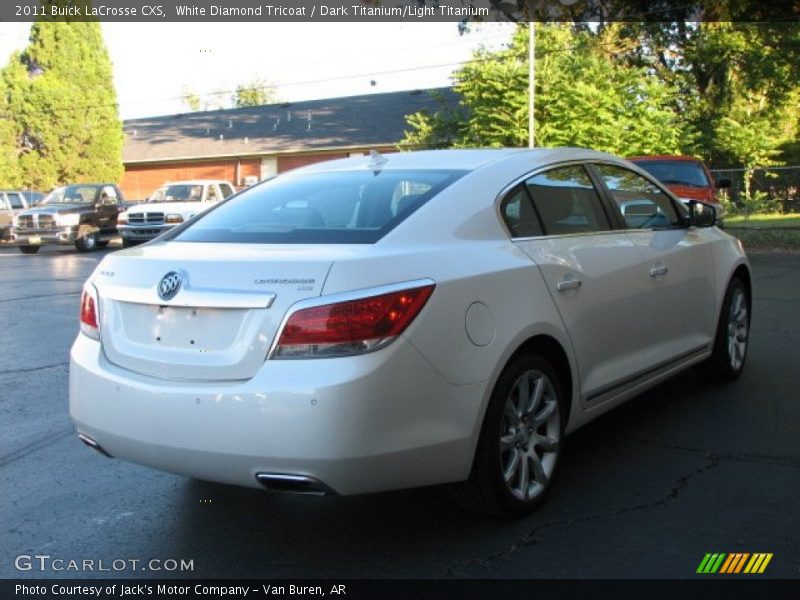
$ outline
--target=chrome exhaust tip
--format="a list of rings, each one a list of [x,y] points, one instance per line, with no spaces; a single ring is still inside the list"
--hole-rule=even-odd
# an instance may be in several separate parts
[[[336,495],[334,491],[321,482],[308,476],[300,475],[269,473],[256,473],[256,480],[265,488],[270,491],[319,496],[328,495]]]
[[[109,458],[113,458],[110,454],[103,449],[97,442],[90,437],[82,433],[78,432],[78,437],[85,445],[94,450]]]

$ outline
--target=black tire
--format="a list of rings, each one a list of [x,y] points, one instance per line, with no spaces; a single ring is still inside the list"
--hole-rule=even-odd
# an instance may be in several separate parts
[[[507,515],[524,515],[533,511],[545,500],[557,471],[558,462],[563,446],[566,413],[561,386],[555,371],[547,360],[537,354],[520,355],[505,367],[494,388],[483,423],[470,478],[455,488],[457,501],[469,511],[484,514]],[[526,385],[535,388],[528,393],[524,405],[531,409],[529,413],[519,409],[513,398],[521,398]],[[536,403],[536,384],[542,378],[542,393]],[[538,426],[538,417],[548,413]],[[524,479],[523,468],[529,475],[529,481]]]
[[[35,254],[39,252],[41,246],[35,245],[20,245],[18,247],[21,252],[25,254]]]
[[[133,240],[126,238],[122,237],[122,247],[124,248],[128,248],[137,245],[137,243]]]
[[[718,381],[732,381],[739,377],[743,370],[749,345],[750,321],[751,315],[749,294],[743,281],[737,277],[733,277],[729,283],[723,302],[715,335],[713,352],[711,357],[699,365],[701,375],[708,379]],[[739,314],[742,308],[746,311],[744,315]],[[731,340],[731,336],[735,336],[735,340]]]
[[[105,240],[101,241],[96,241],[96,246],[101,249],[106,247],[109,245],[110,241],[108,240]]]
[[[75,240],[75,246],[78,251],[84,253],[93,251],[97,249],[98,245],[97,239],[95,233],[87,233]]]

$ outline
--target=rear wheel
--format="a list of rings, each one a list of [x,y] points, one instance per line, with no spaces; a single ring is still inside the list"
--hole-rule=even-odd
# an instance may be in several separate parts
[[[39,252],[40,246],[36,245],[20,245],[18,247],[21,252],[25,254],[35,254]]]
[[[545,359],[537,355],[522,355],[508,365],[498,380],[487,409],[470,478],[458,488],[458,500],[469,510],[482,513],[523,515],[532,511],[544,501],[555,474],[564,438],[564,411],[560,383],[554,370]]]
[[[711,379],[722,381],[730,381],[738,378],[744,367],[749,341],[750,317],[750,303],[746,286],[740,278],[734,276],[729,283],[723,303],[715,337],[714,348],[712,356],[700,366],[702,374]]]

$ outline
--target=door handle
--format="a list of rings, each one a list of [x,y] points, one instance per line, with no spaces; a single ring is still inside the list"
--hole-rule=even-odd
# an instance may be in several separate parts
[[[649,272],[650,276],[655,278],[656,277],[666,275],[668,272],[668,268],[663,265],[659,265],[651,268]]]
[[[582,284],[582,280],[578,279],[571,278],[562,280],[557,283],[557,288],[559,292],[565,292],[571,290],[575,290],[580,288]]]

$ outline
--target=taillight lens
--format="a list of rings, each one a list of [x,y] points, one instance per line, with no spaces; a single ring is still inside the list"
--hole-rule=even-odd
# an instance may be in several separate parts
[[[272,358],[316,358],[346,356],[365,353],[376,350],[387,345],[405,330],[423,308],[434,289],[434,284],[389,293],[303,309],[293,313],[286,323],[273,352]]]
[[[100,338],[98,315],[98,303],[96,290],[88,283],[84,288],[81,299],[80,312],[80,329],[82,333],[93,339],[99,340]]]

